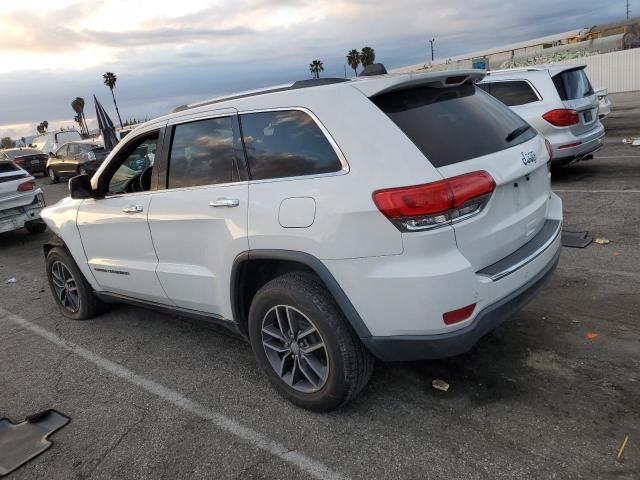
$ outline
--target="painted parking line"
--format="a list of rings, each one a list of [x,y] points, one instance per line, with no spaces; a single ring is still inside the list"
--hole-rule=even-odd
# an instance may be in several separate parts
[[[137,374],[126,368],[86,349],[0,307],[0,322],[11,323],[37,335],[63,349],[73,353],[92,363],[98,367],[194,415],[210,422],[218,428],[243,440],[247,443],[271,454],[299,468],[314,478],[340,480],[347,479],[343,475],[332,470],[327,466],[298,451],[293,451],[286,446],[252,429],[242,425],[231,418],[197,403],[179,393],[152,380]]]

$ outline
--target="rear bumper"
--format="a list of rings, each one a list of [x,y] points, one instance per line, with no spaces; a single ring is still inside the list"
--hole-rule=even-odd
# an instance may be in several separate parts
[[[28,164],[24,165],[20,165],[21,168],[29,173],[42,173],[46,172],[46,164],[47,163],[43,162],[42,163],[35,165]]]
[[[40,211],[46,206],[42,192],[38,189],[31,203],[24,205],[14,206],[14,204],[8,202],[0,203],[0,228],[0,233],[16,230],[24,227],[26,223],[40,220]]]
[[[497,327],[513,314],[521,309],[534,298],[546,281],[550,278],[558,263],[561,250],[557,250],[549,263],[525,284],[507,296],[483,309],[470,324],[461,329],[446,333],[433,335],[410,336],[373,337],[361,338],[365,345],[375,356],[384,361],[408,361],[426,359],[446,358],[464,353],[470,349],[482,337]]]
[[[602,124],[598,122],[596,128],[593,129],[580,136],[568,135],[559,142],[560,138],[554,138],[552,146],[553,150],[553,163],[558,164],[567,163],[571,161],[578,160],[602,148],[604,141],[605,130]],[[580,144],[573,147],[565,148],[560,148],[561,146],[574,143],[580,142]]]

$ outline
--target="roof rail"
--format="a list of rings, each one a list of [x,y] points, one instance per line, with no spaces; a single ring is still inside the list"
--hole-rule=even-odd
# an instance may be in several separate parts
[[[297,81],[290,85],[280,86],[237,93],[228,96],[218,97],[212,99],[180,106],[174,109],[173,113],[213,104],[220,103],[226,101],[266,94],[299,89],[334,84],[350,81],[349,79],[343,78],[323,78],[321,79],[310,79]]]
[[[543,67],[529,66],[531,67],[518,67],[514,68],[504,69],[493,70],[487,71],[487,75],[489,75],[497,73],[514,72],[525,71],[541,71],[546,69]]]

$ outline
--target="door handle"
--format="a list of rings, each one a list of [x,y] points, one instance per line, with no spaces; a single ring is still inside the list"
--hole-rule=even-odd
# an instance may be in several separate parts
[[[130,205],[128,206],[123,208],[122,211],[126,213],[139,213],[143,212],[143,207],[140,205]]]
[[[210,201],[209,205],[212,207],[235,207],[239,206],[241,200],[237,199],[224,198],[220,198],[214,201]]]

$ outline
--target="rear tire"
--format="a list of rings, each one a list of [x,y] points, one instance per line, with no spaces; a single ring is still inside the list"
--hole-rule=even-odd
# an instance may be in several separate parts
[[[255,295],[249,311],[249,333],[253,351],[259,365],[279,393],[298,406],[314,411],[327,411],[346,404],[357,395],[368,382],[374,366],[374,359],[348,325],[341,311],[322,283],[315,275],[305,272],[292,272],[278,277],[264,285]]]
[[[47,170],[47,174],[50,180],[51,184],[53,184],[58,183],[59,179],[59,178],[55,173],[52,168],[48,168]]]
[[[55,300],[62,314],[68,318],[76,320],[86,320],[106,311],[107,305],[95,296],[92,288],[78,268],[74,260],[64,248],[54,247],[48,252],[46,260],[46,272],[49,285]]]

